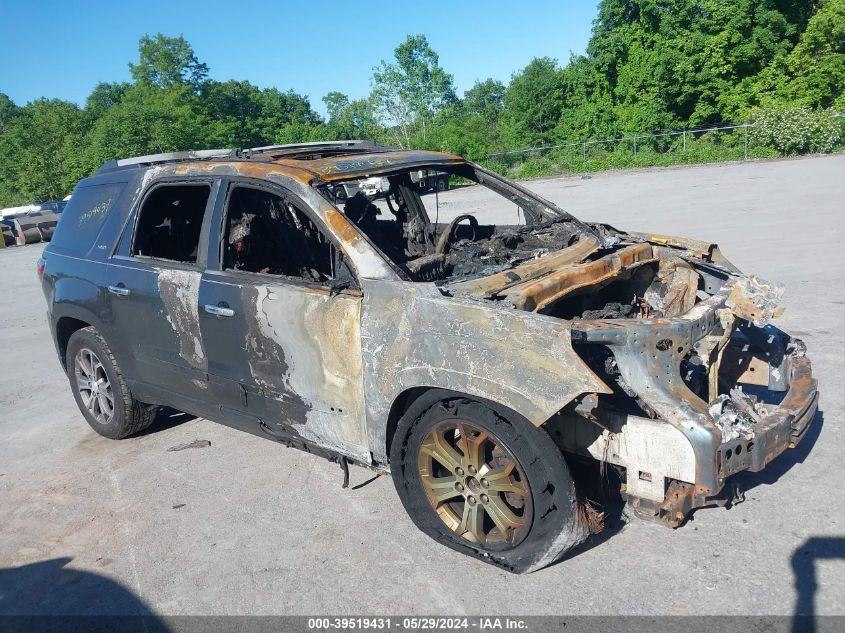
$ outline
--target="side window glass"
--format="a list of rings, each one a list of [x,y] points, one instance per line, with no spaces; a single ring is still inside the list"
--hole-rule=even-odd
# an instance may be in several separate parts
[[[224,243],[224,269],[285,276],[311,282],[326,283],[335,279],[336,251],[332,244],[303,211],[288,199],[260,189],[236,185],[229,193],[226,212]]]
[[[56,230],[52,240],[55,245],[75,250],[84,253],[93,243],[111,209],[125,187],[124,183],[114,183],[81,187],[74,192],[59,221],[60,230]]]
[[[211,188],[209,184],[175,184],[158,186],[146,197],[139,212],[132,254],[190,263],[196,262],[202,224]]]

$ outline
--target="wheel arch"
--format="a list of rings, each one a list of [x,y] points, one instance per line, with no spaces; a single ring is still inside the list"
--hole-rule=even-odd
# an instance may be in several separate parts
[[[61,316],[56,322],[55,329],[56,345],[62,367],[66,367],[67,361],[66,354],[69,341],[74,332],[91,326],[92,324],[81,319],[69,316]]]
[[[399,393],[392,403],[389,412],[386,426],[385,441],[383,448],[385,456],[389,456],[394,439],[401,419],[408,410],[421,399],[427,396],[434,396],[431,392],[437,392],[435,397],[431,403],[451,398],[465,398],[476,401],[488,407],[498,414],[510,420],[519,418],[531,423],[526,417],[505,404],[490,399],[480,395],[436,386],[425,385],[409,388]]]

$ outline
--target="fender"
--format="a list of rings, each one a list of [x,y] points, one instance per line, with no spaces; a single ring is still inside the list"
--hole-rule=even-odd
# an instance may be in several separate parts
[[[434,284],[364,279],[362,283],[364,295],[361,326],[366,420],[369,444],[377,461],[386,459],[386,425],[392,404],[402,392],[415,387],[436,387],[473,396],[505,406],[539,426],[574,399],[585,392],[611,393],[610,389],[586,365],[572,348],[569,324],[546,316],[494,306],[487,302],[443,296]]]

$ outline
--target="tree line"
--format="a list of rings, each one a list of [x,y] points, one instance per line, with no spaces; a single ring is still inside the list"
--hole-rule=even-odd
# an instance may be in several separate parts
[[[833,116],[845,111],[845,0],[601,0],[586,52],[561,64],[549,57],[535,58],[506,83],[493,79],[480,80],[461,96],[424,35],[410,35],[396,48],[392,59],[373,68],[370,94],[357,100],[335,91],[323,96],[327,117],[320,117],[307,98],[291,89],[259,88],[247,81],[214,81],[185,38],[159,34],[140,38],[138,63],[129,63],[132,81],[96,85],[83,106],[47,97],[19,107],[0,91],[0,207],[65,197],[79,180],[110,159],[160,152],[221,147],[247,147],[307,141],[368,138],[392,145],[456,152],[478,162],[510,149],[721,123],[755,121],[753,143],[758,155],[827,151],[841,147],[844,119]],[[516,175],[531,175],[554,169],[549,157]],[[659,151],[676,138],[647,142],[640,152]],[[626,147],[614,147],[605,154],[619,160],[628,155]],[[710,136],[702,140],[712,146],[730,145],[732,141]],[[514,166],[493,164],[503,170]]]

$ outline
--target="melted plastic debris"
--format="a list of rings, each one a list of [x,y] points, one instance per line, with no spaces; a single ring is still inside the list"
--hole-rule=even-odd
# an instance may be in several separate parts
[[[764,327],[774,318],[779,317],[783,310],[779,306],[785,289],[782,284],[768,282],[753,276],[740,278],[726,301],[726,305],[734,310],[737,315],[752,321],[755,326]]]
[[[806,344],[800,339],[796,338],[792,338],[789,343],[787,347],[787,354],[791,356],[798,357],[805,357],[807,350]]]
[[[721,430],[723,443],[738,439],[748,440],[754,438],[755,426],[768,413],[763,403],[757,401],[755,397],[746,394],[738,387],[731,390],[729,395],[722,394],[709,406],[709,412],[716,424]]]

